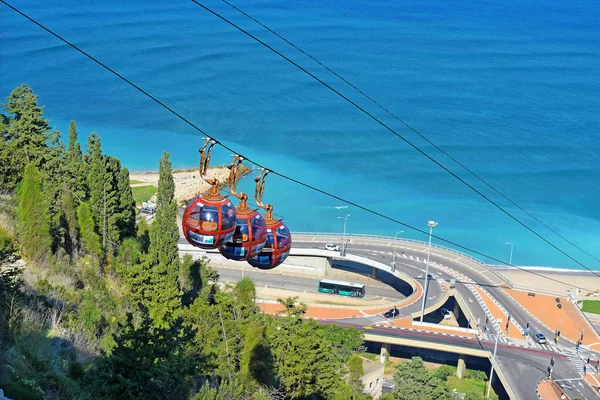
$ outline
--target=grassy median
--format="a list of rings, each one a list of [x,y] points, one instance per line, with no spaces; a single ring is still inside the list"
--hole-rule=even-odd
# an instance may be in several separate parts
[[[145,186],[131,187],[134,199],[137,205],[143,202],[147,201],[157,192],[157,188],[152,185]]]
[[[583,303],[582,311],[596,314],[600,314],[600,300],[584,300]]]

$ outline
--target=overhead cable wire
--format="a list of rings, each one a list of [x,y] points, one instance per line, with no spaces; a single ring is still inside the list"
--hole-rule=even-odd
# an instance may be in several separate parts
[[[64,38],[4,0],[0,0],[0,4],[1,2],[28,20],[52,35],[83,55],[113,74],[170,112],[185,123],[204,135],[209,136],[205,131],[133,82],[74,44]],[[260,168],[269,169],[271,173],[289,181],[345,203],[367,212],[403,226],[425,235],[431,235],[429,232],[413,226],[381,213],[377,211],[316,187],[312,185],[265,167],[257,162],[244,157],[246,161]],[[510,264],[504,261],[439,236],[435,235],[430,236],[432,237],[459,248],[472,253],[500,263],[500,264],[510,266],[525,271],[528,273],[559,283],[564,284],[564,282],[544,275],[529,269]],[[232,153],[237,154],[241,154],[228,146],[211,137],[216,142],[222,147]],[[594,290],[574,285],[571,285],[572,287],[591,292]]]
[[[599,274],[551,242],[543,236],[506,210],[501,206],[490,198],[467,182],[403,136],[375,116],[367,110],[309,71],[292,60],[288,57],[265,42],[220,14],[196,0],[190,0],[194,3],[223,21],[230,25],[276,54],[336,94],[390,132],[402,140],[414,149],[462,183],[487,201],[503,213],[553,248],[577,264],[599,277]]]
[[[332,69],[298,46],[277,32],[238,7],[226,0],[220,0],[282,40],[286,43],[306,56],[348,85],[362,95],[382,110],[391,116],[447,157],[474,177],[528,216],[584,254],[599,262],[600,258],[598,258],[582,248],[533,215],[501,192],[480,176],[433,142],[391,111],[366,93],[348,80]]]

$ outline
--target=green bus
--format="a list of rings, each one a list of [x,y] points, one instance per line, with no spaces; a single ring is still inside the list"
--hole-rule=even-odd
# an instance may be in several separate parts
[[[362,298],[365,294],[365,285],[361,284],[348,282],[323,279],[319,281],[318,291],[324,293],[344,295],[345,296],[358,297]]]

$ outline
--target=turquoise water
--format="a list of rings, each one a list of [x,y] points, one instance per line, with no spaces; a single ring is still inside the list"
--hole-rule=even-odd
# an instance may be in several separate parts
[[[346,77],[530,212],[599,258],[600,233],[598,129],[600,122],[600,9],[596,1],[584,0],[571,5],[560,1],[419,2],[309,1],[285,2],[267,0],[235,3]],[[509,241],[515,244],[514,263],[574,268],[575,264],[554,250],[355,109],[275,55],[189,1],[167,2],[134,0],[128,2],[20,0],[15,5],[146,89],[216,138],[270,168],[426,230],[428,218],[440,221],[435,233],[508,262]],[[106,152],[120,157],[131,170],[155,169],[162,151],[170,152],[175,167],[196,166],[201,135],[112,75],[2,5],[0,87],[3,96],[20,83],[28,83],[38,93],[54,126],[66,133],[69,119],[77,120],[80,133],[99,132]],[[403,236],[424,240],[424,235],[354,208],[337,209],[345,204],[272,176],[264,195],[294,231],[342,231],[341,215],[350,214],[348,232],[390,235],[403,229]],[[333,85],[568,252],[592,268],[600,269],[600,265],[511,207],[401,125],[318,66],[224,4],[213,0],[205,4],[235,21]],[[229,162],[229,153],[218,148],[213,155],[217,163]],[[249,189],[254,182],[249,178],[241,185]]]

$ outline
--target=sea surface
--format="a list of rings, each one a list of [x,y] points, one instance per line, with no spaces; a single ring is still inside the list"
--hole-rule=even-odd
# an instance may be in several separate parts
[[[597,0],[565,1],[457,1],[427,0],[418,2],[347,0],[247,1],[234,3],[348,79],[529,212],[596,257],[600,258],[600,4]],[[581,268],[368,117],[275,54],[190,1],[10,0],[13,5],[131,80],[225,145],[273,170],[427,232],[427,220],[440,222],[433,234],[507,262],[512,242],[514,246],[513,262],[518,265]],[[54,127],[67,133],[69,120],[76,120],[82,142],[92,130],[101,136],[105,152],[119,157],[130,170],[155,170],[163,150],[170,153],[174,167],[195,167],[203,135],[124,82],[4,5],[0,7],[0,91],[2,98],[22,82],[33,87]],[[342,232],[344,222],[337,217],[348,215],[347,232],[395,236],[426,240],[428,236],[277,176],[269,176],[264,196],[293,231]],[[600,269],[600,263],[577,250],[490,190],[406,128],[321,67],[221,1],[208,0],[202,3],[252,33],[331,85],[482,192],[541,235],[590,268]],[[229,163],[231,152],[216,147],[214,164]],[[246,178],[241,186],[252,193],[253,179]]]

